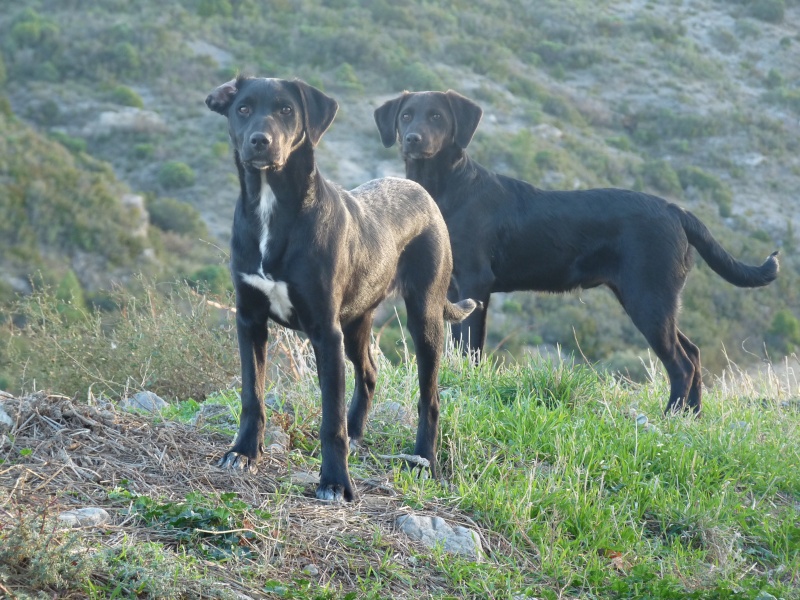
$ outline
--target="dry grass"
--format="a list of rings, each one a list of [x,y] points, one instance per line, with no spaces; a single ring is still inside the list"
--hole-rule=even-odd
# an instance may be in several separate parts
[[[25,524],[49,533],[45,542],[52,550],[75,543],[69,533],[59,532],[52,517],[63,511],[85,506],[103,506],[111,515],[111,521],[99,527],[79,530],[80,556],[91,557],[152,541],[172,550],[181,547],[174,530],[144,521],[112,492],[121,488],[161,502],[180,502],[194,491],[213,499],[225,492],[233,492],[248,505],[241,530],[257,534],[240,540],[251,552],[248,558],[232,558],[226,563],[202,560],[202,576],[172,583],[170,594],[183,598],[202,593],[221,596],[238,591],[251,597],[264,597],[264,582],[304,577],[303,568],[312,563],[320,570],[312,583],[337,592],[362,589],[358,580],[377,576],[388,597],[401,598],[453,592],[432,566],[414,558],[421,549],[394,528],[397,516],[410,510],[391,483],[392,474],[375,471],[375,476],[355,481],[361,498],[349,506],[324,503],[314,499],[314,484],[293,475],[293,454],[264,456],[257,476],[247,476],[218,469],[214,464],[229,441],[224,436],[181,424],[116,411],[112,405],[82,405],[64,397],[40,393],[21,398],[4,397],[3,405],[15,424],[0,430],[0,537],[20,529]],[[11,596],[33,592],[30,561],[0,575],[1,589]],[[479,530],[488,557],[518,555],[504,538],[492,532]],[[427,504],[415,512],[441,516],[450,522],[476,528],[474,521],[442,505]],[[58,581],[37,588],[62,597],[81,597],[85,581]],[[102,586],[113,580],[112,569],[95,561],[89,570],[91,580]],[[266,523],[250,512],[268,511],[273,517]]]

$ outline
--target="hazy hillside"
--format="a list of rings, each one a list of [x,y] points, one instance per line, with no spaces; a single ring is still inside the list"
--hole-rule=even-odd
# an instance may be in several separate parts
[[[682,318],[683,329],[702,347],[705,366],[718,371],[727,355],[744,366],[759,362],[766,343],[773,360],[800,346],[800,303],[795,255],[800,181],[800,37],[800,3],[794,0],[711,1],[653,3],[636,0],[592,2],[582,0],[409,2],[402,5],[381,1],[187,0],[177,3],[104,1],[87,8],[78,1],[31,0],[0,15],[0,43],[6,95],[15,114],[41,132],[111,164],[117,177],[136,193],[188,202],[199,211],[217,243],[225,248],[236,192],[224,120],[204,107],[205,94],[237,71],[267,76],[302,77],[339,99],[341,111],[321,145],[318,158],[328,176],[349,187],[376,176],[403,173],[398,151],[382,149],[371,115],[376,105],[404,89],[455,89],[481,102],[486,114],[471,150],[485,164],[551,189],[610,185],[648,190],[680,202],[700,215],[734,254],[757,263],[776,247],[782,250],[782,271],[778,283],[765,290],[737,290],[700,265],[689,279]],[[493,301],[490,342],[516,354],[529,346],[557,343],[618,368],[637,370],[644,343],[609,293],[595,291],[566,298],[526,294],[511,294]],[[178,243],[159,250],[164,257],[189,250]],[[205,258],[213,267],[224,263],[224,251]]]

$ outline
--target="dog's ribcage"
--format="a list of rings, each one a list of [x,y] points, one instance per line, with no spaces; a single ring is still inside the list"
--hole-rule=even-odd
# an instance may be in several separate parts
[[[285,282],[274,280],[271,275],[263,273],[263,265],[267,255],[271,215],[276,202],[276,198],[271,188],[266,181],[266,173],[261,171],[261,187],[260,200],[255,214],[260,221],[261,227],[259,243],[259,247],[261,258],[256,274],[241,273],[243,281],[264,293],[270,301],[270,310],[281,320],[286,321],[290,319],[293,309],[288,293],[288,288]]]

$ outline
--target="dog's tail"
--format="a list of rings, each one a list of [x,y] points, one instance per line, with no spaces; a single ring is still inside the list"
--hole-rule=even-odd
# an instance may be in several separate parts
[[[471,299],[467,299],[454,303],[445,300],[444,311],[444,319],[449,322],[461,322],[477,308],[482,307],[482,303]]]
[[[690,244],[695,247],[701,256],[714,271],[730,283],[739,287],[759,287],[767,285],[776,279],[779,270],[778,251],[773,252],[761,266],[748,265],[737,260],[721,246],[708,229],[697,217],[687,211],[675,206],[678,211],[679,217]]]

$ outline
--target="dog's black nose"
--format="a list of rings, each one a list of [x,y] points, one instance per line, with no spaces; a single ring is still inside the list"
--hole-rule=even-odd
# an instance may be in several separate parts
[[[250,142],[253,147],[257,149],[265,149],[272,142],[269,136],[262,132],[255,132],[250,137]]]
[[[408,144],[417,144],[421,143],[422,139],[421,135],[417,133],[409,133],[405,135],[405,142]]]

